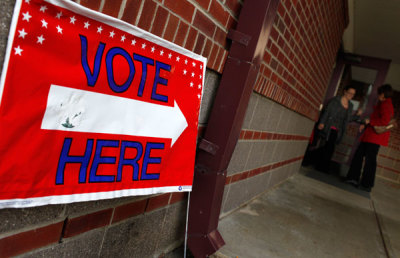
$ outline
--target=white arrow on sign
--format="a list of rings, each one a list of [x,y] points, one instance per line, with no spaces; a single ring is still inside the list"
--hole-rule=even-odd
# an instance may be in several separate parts
[[[42,122],[41,129],[82,132],[116,134],[147,137],[168,138],[172,139],[171,147],[188,125],[187,121],[176,102],[174,102],[174,107],[164,106],[126,98],[60,86],[55,85],[51,85],[48,97],[46,110]]]

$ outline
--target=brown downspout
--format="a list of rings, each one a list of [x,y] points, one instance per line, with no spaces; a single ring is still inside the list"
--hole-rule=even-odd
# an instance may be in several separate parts
[[[221,207],[228,165],[239,137],[246,110],[257,76],[277,10],[279,0],[253,0],[245,1],[240,14],[236,30],[231,30],[227,36],[233,40],[225,66],[204,137],[200,142],[196,160],[193,189],[190,200],[188,243],[190,250],[195,257],[205,257],[214,253],[225,244],[223,239],[217,229]]]

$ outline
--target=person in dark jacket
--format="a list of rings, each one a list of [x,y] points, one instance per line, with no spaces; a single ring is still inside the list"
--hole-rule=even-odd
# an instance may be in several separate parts
[[[355,186],[361,186],[359,187],[369,193],[374,185],[377,162],[377,156],[380,146],[387,146],[389,141],[390,131],[379,134],[375,132],[373,126],[387,126],[394,114],[394,110],[391,98],[393,93],[392,88],[389,84],[378,87],[378,104],[374,106],[374,110],[369,119],[366,120],[367,127],[360,139],[360,144],[357,149],[354,157],[351,163],[346,182]],[[360,182],[360,178],[364,157],[365,159],[365,163],[362,177]],[[364,130],[364,126],[360,126],[360,130]]]
[[[329,173],[330,163],[335,149],[335,145],[340,143],[344,135],[348,122],[357,120],[361,114],[362,110],[358,110],[357,114],[353,115],[353,105],[350,100],[354,97],[356,91],[353,86],[350,85],[345,87],[343,96],[337,96],[330,100],[324,110],[320,118],[317,128],[319,130],[319,136],[326,141],[325,145],[319,150],[319,155],[317,155],[318,159],[316,163],[316,169],[325,173]]]

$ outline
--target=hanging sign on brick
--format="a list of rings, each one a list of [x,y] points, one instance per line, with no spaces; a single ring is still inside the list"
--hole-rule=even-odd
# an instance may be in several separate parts
[[[68,0],[17,0],[12,21],[0,85],[0,182],[0,208],[11,207],[27,207],[59,203],[64,203],[178,191],[191,191],[194,167],[199,111],[203,88],[206,62],[205,58],[122,21],[88,9]]]

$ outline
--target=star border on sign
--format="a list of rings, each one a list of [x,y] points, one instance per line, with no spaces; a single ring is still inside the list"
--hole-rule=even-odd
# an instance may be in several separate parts
[[[42,36],[44,35],[41,35],[37,37],[37,43],[40,43],[42,45],[44,40],[46,39]]]
[[[58,33],[62,34],[62,30],[63,30],[58,24],[56,28]]]
[[[16,47],[14,47],[15,53],[15,55],[23,56],[22,55],[23,48],[22,50],[19,45]]]
[[[30,18],[31,18],[33,17],[29,14],[28,10],[26,13],[23,13],[23,17],[24,16],[22,20],[27,20],[25,21],[30,22]]]
[[[23,40],[28,33],[26,32],[25,31],[23,27],[22,30],[17,31],[19,32],[19,36],[17,37],[23,38]]]
[[[48,23],[48,21],[47,23],[44,19],[41,20],[42,24],[42,27],[49,28],[47,27]]]
[[[43,13],[47,10],[47,6],[45,5],[44,5],[40,7],[40,12],[44,12]]]

